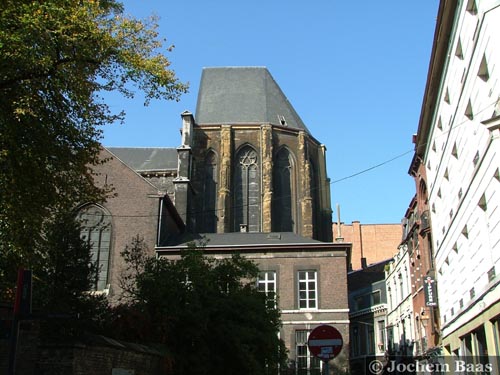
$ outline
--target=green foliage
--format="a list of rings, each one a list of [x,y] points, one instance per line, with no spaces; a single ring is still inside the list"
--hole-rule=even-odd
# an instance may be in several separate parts
[[[117,308],[113,331],[123,339],[143,342],[165,344],[173,357],[173,373],[178,375],[191,374],[220,374],[225,373],[254,374],[277,373],[278,366],[283,364],[286,356],[283,342],[277,337],[281,323],[278,309],[268,306],[265,295],[256,289],[257,265],[239,255],[217,260],[203,255],[203,251],[193,245],[190,249],[183,251],[179,259],[173,260],[144,256],[145,245],[140,238],[135,238],[122,254],[128,266],[122,278],[128,303]]]
[[[70,213],[56,214],[53,219],[45,223],[44,230],[44,244],[48,250],[39,267],[33,269],[34,278],[33,287],[33,309],[35,314],[42,317],[42,339],[58,338],[59,341],[64,338],[79,336],[84,332],[89,331],[94,333],[101,332],[103,328],[103,322],[109,317],[109,310],[107,301],[105,297],[89,293],[98,268],[92,261],[89,247],[80,237],[80,225]]]
[[[84,0],[80,1],[58,0],[2,0],[0,11],[0,288],[5,294],[12,285],[17,266],[37,267],[37,263],[46,256],[42,243],[43,226],[53,212],[73,209],[76,204],[89,201],[97,202],[103,199],[110,189],[95,188],[92,166],[100,162],[98,158],[102,125],[123,119],[123,112],[113,113],[100,96],[104,91],[116,91],[132,98],[135,88],[143,91],[147,102],[152,99],[177,100],[187,89],[169,68],[170,61],[161,53],[171,51],[170,47],[161,48],[164,41],[158,39],[155,20],[140,21],[124,16],[121,4],[113,0]]]

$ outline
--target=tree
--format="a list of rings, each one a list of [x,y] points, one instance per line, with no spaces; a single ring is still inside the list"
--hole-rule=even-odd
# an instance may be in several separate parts
[[[173,373],[178,375],[191,374],[219,374],[223,373],[256,374],[277,373],[278,366],[283,364],[286,356],[283,342],[277,337],[281,323],[278,309],[267,303],[265,295],[257,290],[256,281],[258,269],[255,263],[236,254],[228,258],[217,260],[203,255],[203,249],[193,245],[182,253],[178,261],[145,256],[144,244],[139,237],[122,253],[127,264],[122,285],[128,297],[126,309],[122,306],[118,309],[120,316],[114,323],[113,331],[126,340],[165,344],[173,359]]]
[[[84,0],[80,1],[58,0],[3,0],[0,10],[0,290],[5,291],[13,284],[18,264],[33,268],[44,255],[42,230],[44,223],[56,211],[70,210],[78,203],[103,200],[110,189],[95,187],[92,167],[99,162],[101,126],[124,118],[124,112],[113,113],[103,100],[101,92],[116,91],[133,98],[135,88],[145,92],[146,104],[152,99],[176,100],[188,89],[169,68],[170,62],[162,53],[164,41],[158,39],[156,20],[140,21],[124,16],[122,5],[114,0]]]
[[[43,265],[35,269],[33,288],[33,311],[41,317],[42,339],[48,339],[55,338],[59,341],[64,338],[78,337],[85,332],[97,333],[102,332],[105,320],[109,317],[109,309],[107,299],[103,296],[90,293],[93,281],[97,272],[97,266],[92,260],[88,244],[80,238],[80,224],[71,212],[62,212],[54,215],[52,220],[48,221],[44,226],[44,243],[48,250],[44,259]]]

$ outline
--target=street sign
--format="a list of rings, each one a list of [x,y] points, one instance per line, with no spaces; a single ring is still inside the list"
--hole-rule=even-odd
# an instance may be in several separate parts
[[[340,352],[343,345],[343,341],[341,333],[334,327],[327,325],[322,325],[315,328],[310,334],[308,340],[308,347],[311,354],[323,361],[327,362],[337,356]]]
[[[436,282],[432,277],[428,276],[424,279],[424,293],[426,306],[430,307],[434,307],[438,305],[437,297],[437,293]]]

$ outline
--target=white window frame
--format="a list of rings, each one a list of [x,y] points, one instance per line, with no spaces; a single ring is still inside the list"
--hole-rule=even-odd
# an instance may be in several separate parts
[[[308,349],[307,344],[307,339],[311,330],[295,330],[295,359],[296,373],[300,375],[306,375],[321,374],[323,371],[323,362],[318,359],[319,358],[313,356]],[[301,364],[305,364],[304,368]],[[300,351],[304,354],[299,354]],[[302,350],[298,349],[301,348]]]
[[[318,310],[318,274],[317,270],[299,270],[297,273],[297,294],[298,310]],[[301,298],[301,293],[305,293],[305,298]],[[310,293],[315,293],[313,298],[310,297]],[[312,288],[310,287],[310,283],[314,283]],[[305,302],[305,306],[302,306],[302,302]]]
[[[258,290],[266,294],[269,301],[274,301],[274,307],[276,307],[277,285],[277,272],[273,270],[264,270],[259,272],[259,275],[257,280],[257,284]],[[273,275],[271,280],[270,275]]]

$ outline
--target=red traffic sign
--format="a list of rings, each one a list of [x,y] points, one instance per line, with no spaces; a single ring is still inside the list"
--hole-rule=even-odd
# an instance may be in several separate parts
[[[336,357],[340,352],[343,345],[343,341],[341,333],[334,327],[327,325],[322,325],[315,328],[310,334],[308,340],[308,347],[311,354],[323,361],[326,362]]]

